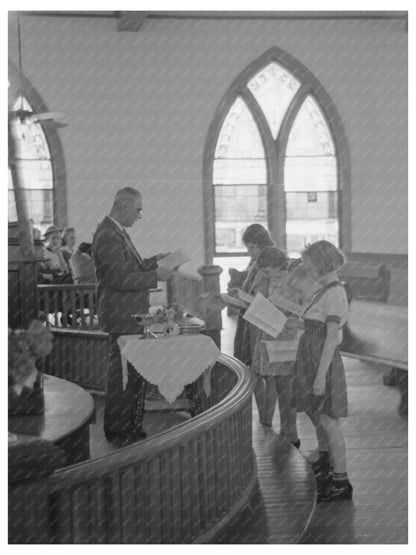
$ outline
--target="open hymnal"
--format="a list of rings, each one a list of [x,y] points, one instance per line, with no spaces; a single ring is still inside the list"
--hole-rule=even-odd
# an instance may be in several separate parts
[[[244,314],[243,318],[260,329],[264,331],[273,337],[277,337],[282,330],[287,320],[286,316],[276,307],[260,293],[257,293],[254,299]]]
[[[285,297],[281,295],[275,294],[270,299],[271,303],[280,309],[285,310],[299,316],[302,311],[302,306],[299,304],[289,300]]]
[[[170,253],[170,254],[158,261],[158,266],[166,268],[168,270],[172,270],[189,261],[190,259],[184,249],[179,249]]]

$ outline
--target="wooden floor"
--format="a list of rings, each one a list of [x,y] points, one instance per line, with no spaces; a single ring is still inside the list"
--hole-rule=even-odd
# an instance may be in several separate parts
[[[349,404],[349,417],[343,421],[343,429],[346,441],[348,471],[354,492],[352,501],[335,502],[317,505],[307,530],[300,541],[305,544],[400,544],[407,543],[408,508],[407,421],[402,419],[397,412],[400,396],[398,390],[383,385],[382,378],[386,367],[345,358]],[[301,452],[307,457],[316,447],[314,429],[305,414],[298,414],[298,429],[301,442]],[[231,354],[234,320],[225,317],[222,341],[222,350]],[[257,410],[253,408],[254,445],[260,443]],[[256,528],[269,531],[263,543],[274,543],[272,534],[266,523]],[[273,424],[275,431],[279,429],[278,415],[276,412]],[[243,526],[240,534],[249,535],[247,527]]]

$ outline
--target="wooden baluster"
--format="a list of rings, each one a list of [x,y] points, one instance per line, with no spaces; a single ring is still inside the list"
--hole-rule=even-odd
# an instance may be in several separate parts
[[[80,302],[80,313],[81,321],[80,325],[82,329],[84,329],[88,326],[86,326],[85,311],[85,293],[83,289],[80,289],[76,291]]]
[[[209,520],[207,510],[207,492],[208,488],[207,481],[207,470],[206,447],[206,434],[203,434],[197,437],[197,455],[196,455],[198,462],[198,479],[199,499],[201,511],[200,514],[202,532],[206,529]]]
[[[161,530],[160,515],[160,490],[158,486],[159,474],[159,458],[157,457],[147,463],[147,482],[150,501],[147,510],[147,516],[150,526],[150,534],[147,538],[146,542],[151,544],[160,543]]]
[[[121,521],[121,542],[130,544],[135,542],[135,500],[134,477],[134,467],[120,470],[120,487],[122,498],[120,519]]]
[[[189,447],[189,443],[187,442],[180,447],[181,465],[181,482],[182,504],[182,542],[190,542],[192,538],[192,522],[191,499],[191,483],[190,479],[191,469],[191,464]]]
[[[120,499],[119,478],[117,470],[113,472],[105,478],[106,492],[107,523],[107,539],[108,543],[117,544],[121,543],[120,510],[121,512]]]
[[[146,469],[145,462],[135,466],[134,484],[135,492],[135,506],[134,513],[135,517],[134,521],[135,527],[135,543],[140,544],[146,543],[147,539],[148,511],[147,482]]]
[[[89,316],[89,328],[92,329],[94,328],[94,321],[95,317],[97,314],[96,305],[95,301],[96,299],[94,290],[89,290],[88,294]]]
[[[160,539],[161,543],[170,543],[172,535],[172,520],[171,509],[176,510],[172,505],[172,494],[169,481],[170,463],[170,452],[166,453],[163,453],[160,458],[160,478],[159,483],[161,494],[160,516],[161,518],[161,534]]]
[[[216,519],[216,494],[217,486],[215,472],[215,454],[214,447],[213,430],[207,430],[205,435],[206,439],[205,446],[205,457],[207,469],[207,504],[208,524],[212,524]]]
[[[55,326],[59,326],[60,322],[59,321],[59,295],[58,291],[54,290],[53,293],[53,297],[52,308],[54,316],[54,324]]]
[[[195,437],[189,442],[190,454],[190,485],[192,532],[193,537],[195,538],[199,536],[201,532],[201,515],[200,511],[201,505],[201,498],[199,488],[198,471],[199,465],[197,449],[197,438]]]
[[[173,521],[173,526],[172,543],[178,544],[182,543],[182,531],[181,527],[182,515],[182,509],[181,486],[180,482],[181,470],[179,447],[176,448],[171,451],[171,463],[170,484],[170,488],[172,493]]]
[[[86,485],[82,483],[82,485],[74,489],[72,495],[72,543],[85,543],[86,539],[85,536],[86,516],[86,501],[85,497],[86,489]]]
[[[62,327],[67,328],[68,326],[68,292],[65,290],[63,290],[59,292],[60,297],[61,295],[62,303],[62,320],[61,318]]]
[[[72,328],[74,328],[74,329],[78,327],[77,322],[77,315],[76,296],[76,292],[73,288],[70,291],[70,297],[71,303],[70,301],[71,306],[72,320]]]

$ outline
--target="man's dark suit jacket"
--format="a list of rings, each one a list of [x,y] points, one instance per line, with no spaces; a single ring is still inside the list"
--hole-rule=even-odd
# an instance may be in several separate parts
[[[110,218],[106,217],[99,225],[94,235],[92,249],[93,259],[96,271],[97,285],[98,317],[101,329],[107,332],[115,334],[133,334],[138,333],[138,326],[130,314],[147,312],[149,308],[149,289],[157,287],[156,261],[154,257],[145,260],[141,258],[128,236],[126,236]]]

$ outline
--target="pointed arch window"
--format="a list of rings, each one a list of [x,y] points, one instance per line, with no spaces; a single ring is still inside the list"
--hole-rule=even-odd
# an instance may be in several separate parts
[[[33,220],[37,227],[43,231],[54,222],[53,197],[53,175],[51,157],[49,147],[41,125],[34,122],[22,121],[16,119],[11,122],[11,129],[15,142],[15,162],[19,168],[26,196],[29,215]],[[8,216],[9,221],[16,221],[17,217],[12,179],[9,169],[8,186],[9,205]],[[34,111],[26,98],[19,98],[15,102],[14,109],[22,108],[28,111]]]
[[[269,228],[277,244],[295,257],[309,242],[324,238],[348,250],[350,240],[349,225],[349,153],[344,129],[336,108],[320,83],[302,64],[278,48],[273,48],[254,62],[234,81],[217,110],[209,131],[204,156],[204,180],[209,190],[205,191],[207,247],[207,262],[211,262],[213,256],[232,256],[246,254],[240,238],[245,228],[252,223],[258,222]]]

